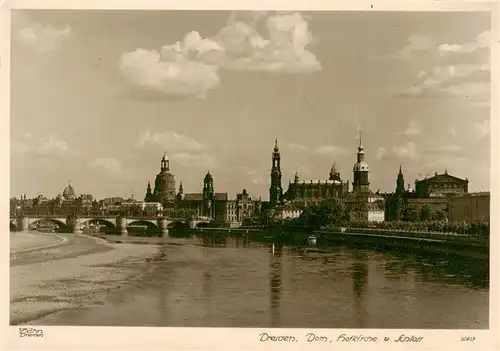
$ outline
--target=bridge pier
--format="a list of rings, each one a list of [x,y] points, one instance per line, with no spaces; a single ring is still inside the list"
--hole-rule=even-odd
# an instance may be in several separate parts
[[[157,224],[159,229],[159,232],[162,237],[168,237],[169,233],[167,222],[166,218],[161,218],[157,220]]]
[[[127,219],[124,217],[118,217],[116,220],[117,227],[119,231],[120,235],[126,236],[128,235],[127,228]]]
[[[81,234],[82,232],[80,219],[79,218],[75,218],[73,223],[72,224],[72,233],[75,234]]]
[[[26,217],[18,217],[16,221],[16,227],[17,231],[25,232],[29,230],[29,219]]]

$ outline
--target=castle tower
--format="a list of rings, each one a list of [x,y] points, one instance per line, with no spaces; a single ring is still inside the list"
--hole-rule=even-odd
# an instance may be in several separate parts
[[[396,194],[400,195],[404,193],[405,191],[405,186],[404,177],[402,171],[401,165],[400,164],[399,170],[398,177],[397,175],[396,190]]]
[[[369,169],[368,165],[365,161],[364,148],[362,144],[361,132],[360,130],[359,143],[357,157],[357,161],[353,167],[353,192],[360,193],[365,193],[369,192],[369,184],[368,177]]]
[[[282,175],[280,167],[280,159],[281,161],[280,152],[277,143],[277,138],[275,141],[275,146],[272,155],[271,183],[269,191],[269,198],[270,202],[273,207],[279,204],[281,201],[283,193],[282,184],[281,186]]]

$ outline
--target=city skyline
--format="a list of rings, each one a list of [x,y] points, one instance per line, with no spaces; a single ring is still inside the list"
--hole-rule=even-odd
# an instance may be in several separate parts
[[[278,137],[282,160],[283,188],[298,172],[301,179],[325,180],[334,161],[343,179],[352,182],[352,167],[356,160],[357,136],[361,127],[372,191],[394,192],[400,163],[407,183],[443,171],[470,181],[470,191],[489,190],[489,56],[488,43],[489,17],[487,13],[267,13],[180,11],[105,11],[14,11],[12,21],[11,157],[11,196],[60,193],[70,179],[77,193],[91,193],[98,198],[117,196],[143,198],[148,181],[154,180],[165,148],[169,150],[172,172],[187,192],[199,191],[206,171],[211,170],[216,190],[234,195],[244,188],[263,200],[268,198],[273,140]],[[130,20],[139,25],[130,29]]]

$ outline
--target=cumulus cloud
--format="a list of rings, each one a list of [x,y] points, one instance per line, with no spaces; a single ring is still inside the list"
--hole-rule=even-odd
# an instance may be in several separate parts
[[[408,39],[408,43],[400,51],[399,56],[402,58],[410,58],[414,54],[420,52],[427,52],[432,50],[437,47],[436,43],[429,37],[417,34],[413,34]]]
[[[191,137],[171,131],[163,132],[157,132],[145,131],[140,133],[135,147],[141,148],[151,146],[160,148],[163,150],[167,150],[170,158],[177,163],[182,166],[209,168],[216,167],[216,159],[210,152],[210,146],[198,141]]]
[[[49,158],[69,155],[68,154],[70,150],[68,143],[62,140],[59,140],[52,136],[50,136],[46,139],[41,139],[37,138],[32,134],[28,132],[23,135],[20,139],[13,140],[11,144],[11,153],[24,156],[31,156],[37,158]]]
[[[403,133],[404,135],[409,136],[415,136],[420,135],[422,134],[422,130],[420,124],[419,126],[418,122],[413,120],[414,121],[410,121],[407,128],[406,129]]]
[[[458,136],[457,135],[456,130],[454,127],[451,127],[450,130],[450,134],[454,137]]]
[[[484,31],[476,36],[474,40],[470,42],[467,42],[459,44],[443,44],[439,45],[438,49],[439,55],[443,56],[455,53],[461,53],[468,54],[472,53],[477,50],[482,48],[486,48],[490,46],[492,41],[491,32],[489,31]]]
[[[418,76],[419,82],[415,85],[404,88],[399,92],[399,95],[410,96],[421,96],[425,95],[430,96],[446,95],[451,96],[485,96],[489,95],[490,68],[489,64],[459,64],[457,65],[449,65],[436,67],[430,72],[421,71]]]
[[[474,126],[475,131],[477,136],[480,138],[482,138],[486,137],[489,133],[490,129],[490,121],[488,120],[484,120],[483,122],[477,123]]]
[[[415,144],[412,142],[408,142],[402,145],[394,145],[393,148],[393,153],[397,155],[398,157],[403,158],[413,159],[416,157],[417,153]]]
[[[264,178],[261,172],[247,166],[243,166],[239,168],[241,172],[244,176],[248,177],[253,184],[260,184],[264,182]]]
[[[426,149],[420,152],[423,154],[430,156],[435,156],[440,157],[445,156],[449,157],[450,156],[463,156],[463,154],[464,150],[462,146],[454,144],[444,144],[446,145],[441,145]]]
[[[178,60],[168,61],[161,59],[160,53],[154,50],[138,49],[134,51],[125,53],[120,57],[119,67],[124,77],[131,83],[134,88],[144,91],[149,91],[166,95],[182,97],[191,96],[204,97],[207,92],[219,85],[220,79],[217,67],[200,62],[187,60],[179,58]]]
[[[48,24],[47,25],[31,21],[27,19],[20,20],[21,28],[14,33],[15,37],[20,44],[29,49],[36,52],[49,52],[57,50],[74,37],[74,34],[70,26],[58,27]]]
[[[192,152],[178,152],[171,155],[171,159],[181,166],[184,167],[193,167],[207,169],[212,169],[218,165],[214,156],[207,152],[194,153]]]
[[[288,147],[293,150],[305,151],[309,149],[307,146],[298,143],[292,142],[288,144]]]
[[[103,172],[109,176],[114,177],[122,177],[125,173],[120,162],[114,158],[97,158],[88,162],[88,167],[95,171]]]
[[[233,13],[223,28],[213,38],[203,38],[197,30],[187,33],[181,41],[163,46],[160,51],[140,49],[122,54],[118,65],[124,77],[130,82],[132,87],[145,91],[158,92],[168,96],[193,96],[203,97],[220,83],[219,68],[230,70],[245,71],[308,73],[315,72],[321,69],[321,65],[314,54],[307,49],[312,38],[306,19],[299,13],[280,13],[267,17],[266,26],[268,35],[264,37],[257,30],[259,21],[266,16],[262,13],[247,13]]]
[[[148,131],[140,132],[136,146],[140,148],[151,145],[156,146],[160,146],[169,150],[173,152],[200,151],[208,149],[208,146],[203,144],[192,138],[188,136],[180,134],[175,132],[169,131],[161,133]]]
[[[377,150],[376,155],[376,159],[379,160],[383,159],[387,153],[387,151],[385,147],[378,147]]]
[[[343,148],[345,147],[330,145],[324,145],[316,148],[315,148],[314,152],[320,154],[334,154],[338,155],[341,154],[345,154],[347,153],[347,149]]]
[[[437,45],[429,38],[418,36],[410,37],[410,45],[404,47],[401,52],[401,56],[408,58],[418,51],[425,52],[430,60],[434,62],[433,67],[421,69],[416,76],[416,82],[405,87],[395,89],[395,95],[409,97],[432,96],[467,97],[480,97],[485,98],[489,97],[490,83],[490,66],[488,62],[489,56],[487,52],[492,42],[492,36],[488,30],[477,35],[474,40],[468,42],[451,44],[447,43]]]

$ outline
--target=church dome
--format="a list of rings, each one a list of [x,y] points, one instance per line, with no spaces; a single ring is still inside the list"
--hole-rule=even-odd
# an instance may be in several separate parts
[[[359,171],[367,172],[369,171],[369,167],[368,165],[365,161],[361,161],[359,162],[358,162],[354,165],[353,170],[354,172]]]
[[[63,191],[63,196],[65,199],[69,199],[74,198],[76,194],[74,188],[73,188],[70,183]]]

